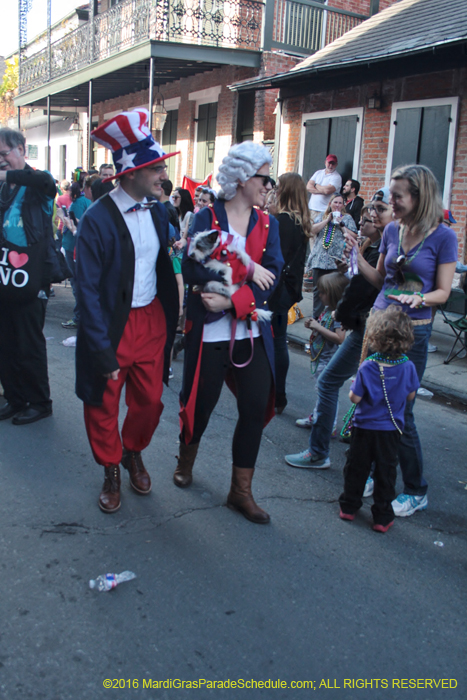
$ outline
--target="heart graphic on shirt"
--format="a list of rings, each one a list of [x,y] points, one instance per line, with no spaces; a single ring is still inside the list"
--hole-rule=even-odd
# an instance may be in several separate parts
[[[20,254],[15,251],[11,251],[8,256],[9,261],[14,268],[19,268],[23,266],[27,263],[29,259],[28,255],[24,253]]]

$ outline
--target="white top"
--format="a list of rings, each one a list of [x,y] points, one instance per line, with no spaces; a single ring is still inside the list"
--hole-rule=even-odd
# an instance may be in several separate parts
[[[231,312],[225,312],[227,313],[218,320],[204,325],[203,342],[211,342],[230,341],[231,337],[232,317]],[[229,231],[234,237],[233,245],[238,249],[245,250],[246,242],[246,237],[239,235],[229,224]],[[249,337],[246,321],[238,320],[235,337],[236,340],[244,339]],[[261,334],[258,322],[251,321],[251,327],[254,337],[259,337]],[[226,232],[222,231],[221,234],[223,243],[225,243],[227,236]]]
[[[110,196],[114,201],[120,211],[129,230],[135,248],[135,264],[133,294],[131,308],[137,308],[146,306],[152,302],[157,293],[157,286],[156,263],[160,248],[160,242],[149,208],[126,213],[128,209],[136,205],[136,201],[126,193],[122,187],[119,185],[110,192]],[[148,202],[145,197],[142,203]]]
[[[320,194],[312,194],[309,201],[309,206],[310,210],[325,212],[328,205],[329,201],[333,194],[339,193],[342,187],[342,180],[341,175],[335,171],[335,172],[327,174],[325,169],[315,172],[310,179],[314,181],[316,184],[325,186],[332,185],[335,187],[335,192],[328,195]]]

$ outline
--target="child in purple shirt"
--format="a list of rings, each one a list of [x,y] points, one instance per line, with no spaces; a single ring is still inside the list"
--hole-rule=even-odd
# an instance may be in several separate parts
[[[351,387],[350,399],[356,406],[353,422],[350,446],[344,472],[344,491],[339,498],[341,519],[351,520],[362,505],[362,498],[366,482],[373,462],[375,463],[374,479],[373,530],[385,533],[394,523],[394,512],[391,504],[395,497],[395,491],[400,437],[404,427],[404,414],[406,401],[414,399],[419,383],[415,367],[405,354],[414,342],[412,322],[399,306],[393,304],[384,310],[376,311],[369,318],[367,324],[368,345],[375,352],[363,362]]]

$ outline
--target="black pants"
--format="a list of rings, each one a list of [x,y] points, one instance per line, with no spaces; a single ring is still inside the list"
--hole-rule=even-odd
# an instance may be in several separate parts
[[[229,356],[229,341],[203,343],[199,383],[196,403],[193,436],[190,444],[197,444],[206,430],[210,417],[220,397],[224,381],[228,372],[232,372],[236,387],[238,418],[233,438],[232,453],[233,464],[237,467],[246,468],[254,468],[260,445],[272,379],[270,367],[264,347],[262,337],[254,338],[254,353],[252,361],[244,368],[232,367]],[[251,352],[250,339],[235,341],[233,361],[238,364],[246,362]]]
[[[362,497],[366,481],[370,473],[372,462],[375,461],[374,480],[374,488],[372,512],[375,524],[387,525],[394,520],[394,513],[391,504],[395,497],[395,493],[400,435],[396,430],[389,431],[371,430],[353,427],[351,442],[344,471],[344,491],[339,498],[341,509],[345,514],[354,514],[362,505]]]
[[[43,408],[49,408],[51,405],[48,375],[46,342],[43,332],[47,304],[47,300],[36,298],[31,303],[18,305],[8,304],[2,304],[0,310],[0,380],[3,386],[6,400],[15,408],[22,409],[29,404],[34,407]]]
[[[276,381],[276,405],[282,405],[286,396],[286,379],[289,367],[289,356],[287,344],[288,311],[293,304],[293,300],[288,290],[284,284],[280,292],[280,296],[274,311],[272,322],[274,337],[275,367]]]

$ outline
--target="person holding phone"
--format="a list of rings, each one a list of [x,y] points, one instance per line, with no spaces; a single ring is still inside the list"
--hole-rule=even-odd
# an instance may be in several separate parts
[[[356,235],[357,229],[353,218],[345,212],[344,200],[341,194],[334,194],[330,199],[328,207],[322,216],[318,215],[315,219],[312,228],[312,236],[316,236],[308,261],[307,267],[312,269],[313,279],[313,318],[318,319],[324,308],[319,294],[318,281],[322,276],[338,269],[338,262],[343,256],[346,245],[344,233],[349,231]]]

